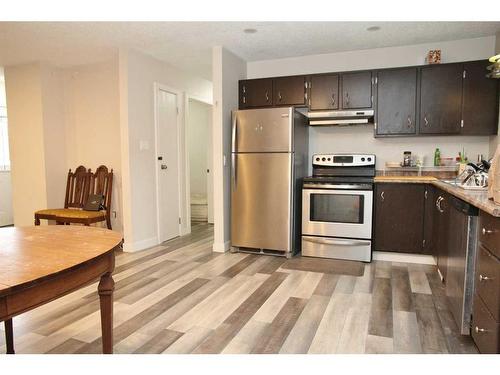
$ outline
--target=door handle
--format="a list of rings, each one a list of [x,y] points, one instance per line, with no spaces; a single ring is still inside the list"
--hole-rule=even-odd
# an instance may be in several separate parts
[[[161,164],[161,169],[164,170],[168,169],[168,166],[165,164]]]
[[[236,158],[236,154],[234,153],[232,153],[231,168],[232,166],[232,176],[234,191],[236,190],[237,180],[237,173]]]

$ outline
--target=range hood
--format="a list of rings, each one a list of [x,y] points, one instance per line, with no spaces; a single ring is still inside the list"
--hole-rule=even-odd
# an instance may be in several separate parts
[[[309,119],[309,125],[315,126],[328,125],[347,125],[366,124],[373,123],[374,110],[339,110],[335,111],[320,111],[308,112],[307,115]]]

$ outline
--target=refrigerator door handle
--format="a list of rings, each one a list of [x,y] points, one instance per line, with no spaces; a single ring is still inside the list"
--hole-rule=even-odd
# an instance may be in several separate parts
[[[237,177],[237,172],[236,159],[237,155],[234,153],[232,153],[232,158],[231,162],[232,170],[233,190],[234,191],[236,191]]]
[[[232,151],[233,153],[237,152],[237,116],[234,112],[232,118]]]

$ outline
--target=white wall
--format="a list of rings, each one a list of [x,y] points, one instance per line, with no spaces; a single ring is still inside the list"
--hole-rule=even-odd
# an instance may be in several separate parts
[[[11,171],[0,171],[0,226],[11,225],[13,224],[12,197],[11,176]]]
[[[45,161],[44,132],[42,101],[42,85],[40,64],[29,64],[5,68],[5,75],[9,124],[9,142],[11,165],[11,174],[13,191],[12,197],[14,212],[14,225],[19,226],[33,225],[35,211],[47,208],[46,166]]]
[[[428,43],[408,46],[392,47],[306,56],[282,59],[247,62],[247,78],[255,78],[354,70],[397,67],[424,64],[426,53],[431,49],[442,49],[442,63],[484,59],[489,58],[495,50],[495,36],[444,42]],[[489,137],[451,137],[447,136],[433,137],[378,139],[373,139],[373,126],[339,127],[311,128],[309,150],[311,154],[323,152],[345,152],[359,151],[376,154],[378,159],[377,166],[382,167],[386,161],[398,161],[402,160],[403,151],[410,150],[414,153],[426,156],[426,164],[432,165],[432,157],[435,147],[442,147],[442,156],[455,156],[464,147],[470,158],[475,160],[477,153],[488,155],[491,147]]]
[[[238,108],[238,80],[244,79],[247,74],[247,67],[246,62],[222,47],[217,46],[213,48],[212,78],[213,82],[214,107],[213,114],[213,141],[214,157],[213,161],[214,195],[214,239],[213,250],[220,252],[229,250],[230,244],[230,166],[231,140],[231,111]]]
[[[158,239],[156,217],[156,183],[155,179],[156,157],[154,149],[154,93],[153,88],[155,82],[194,96],[208,102],[212,102],[212,86],[211,82],[191,75],[170,65],[146,55],[132,50],[121,50],[119,58],[120,116],[120,123],[122,142],[122,178],[124,202],[124,231],[125,237],[124,250],[129,251],[140,250],[156,244]],[[187,223],[188,207],[183,204],[181,216],[183,223],[183,231],[187,231],[190,225]],[[179,98],[181,122],[184,123],[184,98]],[[185,153],[185,136],[183,127],[181,131],[181,155]],[[140,151],[139,146],[140,141],[146,141],[149,145],[149,149]],[[185,176],[181,174],[181,192],[186,191],[186,181]],[[183,158],[182,164],[187,166],[187,160]]]
[[[64,85],[65,131],[66,137],[64,141],[67,155],[63,170],[66,176],[69,168],[74,171],[80,164],[95,171],[101,164],[113,169],[114,175],[111,208],[111,223],[114,230],[122,231],[122,215],[121,152],[120,123],[119,110],[118,55],[113,59],[105,62],[65,69],[64,74]],[[116,211],[116,219],[112,213]]]
[[[187,139],[189,150],[190,191],[191,197],[197,197],[207,199],[207,168],[209,168],[208,151],[208,146],[209,132],[211,132],[212,112],[212,106],[196,100],[190,99],[188,103],[189,107],[187,113]]]

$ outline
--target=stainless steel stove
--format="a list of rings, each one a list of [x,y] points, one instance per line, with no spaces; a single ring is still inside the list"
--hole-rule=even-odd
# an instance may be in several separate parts
[[[371,261],[373,201],[373,181],[375,174],[375,154],[315,154],[313,158],[313,176],[304,178],[302,194],[302,255],[306,256],[363,261],[367,262]]]

